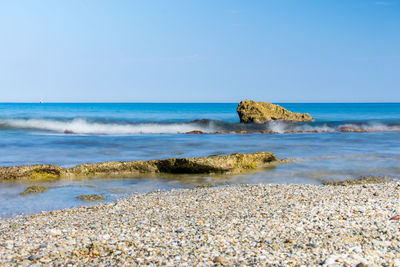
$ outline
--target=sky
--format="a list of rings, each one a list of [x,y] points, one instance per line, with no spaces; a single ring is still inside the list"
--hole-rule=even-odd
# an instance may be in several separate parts
[[[41,98],[46,102],[237,102],[244,99],[273,102],[400,102],[400,0],[375,1],[361,0],[164,0],[91,1],[0,0],[0,102],[38,102]]]

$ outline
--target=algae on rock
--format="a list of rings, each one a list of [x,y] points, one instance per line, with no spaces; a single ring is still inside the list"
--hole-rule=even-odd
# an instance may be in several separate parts
[[[246,101],[241,101],[237,108],[237,111],[240,118],[240,122],[245,123],[254,123],[261,124],[266,122],[275,120],[296,121],[314,121],[313,117],[306,113],[298,113],[292,112],[278,105],[273,104],[264,102],[257,102],[250,100],[244,100]]]
[[[155,173],[184,174],[203,174],[210,173],[233,174],[242,172],[251,169],[259,168],[268,166],[276,162],[280,162],[273,153],[267,152],[258,152],[247,154],[239,153],[228,155],[216,155],[205,157],[183,158],[175,158],[160,160],[117,162],[115,161],[80,165],[70,168],[63,168],[51,165],[40,165],[12,167],[0,167],[0,180],[30,180],[51,179],[100,176],[125,176],[134,174]]]
[[[31,166],[26,166],[4,167],[0,167],[0,179],[7,180],[11,180],[23,178],[29,180],[51,180],[56,179],[61,177],[63,173],[63,168],[57,166],[51,165],[35,165]]]

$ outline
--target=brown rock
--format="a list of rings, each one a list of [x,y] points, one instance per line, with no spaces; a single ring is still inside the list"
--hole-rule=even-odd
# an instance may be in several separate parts
[[[257,102],[250,100],[246,100],[239,103],[237,110],[238,114],[242,123],[257,123],[259,124],[274,120],[297,121],[313,121],[314,119],[307,113],[295,113],[288,110],[278,105],[273,104],[264,102]]]
[[[260,133],[265,134],[276,134],[279,132],[272,131],[262,130],[264,131],[260,131]]]
[[[195,130],[187,132],[184,134],[204,134],[204,132],[199,130]]]

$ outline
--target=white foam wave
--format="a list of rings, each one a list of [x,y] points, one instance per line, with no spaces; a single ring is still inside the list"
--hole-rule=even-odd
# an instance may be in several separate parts
[[[173,123],[124,123],[126,124],[112,123],[94,122],[83,119],[75,119],[68,121],[32,118],[30,119],[0,119],[0,125],[6,128],[27,129],[42,131],[49,131],[57,133],[92,134],[117,135],[142,134],[160,134],[164,133],[169,134],[184,133],[192,131],[201,131],[205,133],[214,133],[218,131],[232,132],[236,130],[247,130],[251,132],[265,130],[279,133],[294,132],[385,132],[400,132],[400,125],[390,125],[382,123],[372,123],[354,124],[346,123],[339,125],[317,124],[296,124],[279,121],[275,121],[265,124],[256,126],[254,125],[247,126],[242,124],[222,124],[213,121],[203,122]]]
[[[283,133],[292,131],[301,132],[311,131],[330,132],[334,132],[339,131],[337,127],[328,126],[327,124],[320,125],[302,124],[301,125],[286,123],[288,122],[277,121],[273,121],[266,125],[267,126],[266,130],[267,130],[279,133]]]
[[[8,119],[4,120],[0,120],[1,123],[9,127],[16,128],[39,130],[62,132],[66,132],[66,131],[77,134],[98,134],[113,135],[136,134],[165,133],[183,133],[191,131],[198,130],[205,132],[210,132],[213,130],[209,127],[203,127],[192,124],[182,123],[165,124],[153,123],[129,124],[120,124],[91,122],[84,119],[76,119],[69,121],[64,121],[44,119]]]

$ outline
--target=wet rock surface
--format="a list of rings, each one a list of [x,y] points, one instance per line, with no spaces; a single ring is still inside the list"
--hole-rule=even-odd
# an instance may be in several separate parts
[[[236,174],[247,170],[265,167],[274,163],[280,162],[273,153],[267,152],[257,152],[245,154],[239,153],[228,155],[215,155],[206,157],[184,158],[174,158],[162,160],[137,161],[123,162],[106,162],[80,165],[70,168],[62,168],[57,166],[49,165],[20,166],[16,167],[0,167],[0,179],[7,180],[44,180],[68,178],[81,177],[106,176],[119,176],[144,173],[164,173],[179,174],[183,173],[192,174],[217,173]]]
[[[242,123],[255,123],[259,124],[274,120],[295,121],[313,121],[314,119],[307,113],[298,113],[292,112],[278,105],[273,104],[264,102],[257,102],[250,100],[246,100],[240,102],[237,108],[237,112]]]
[[[110,203],[94,206],[48,212],[37,215],[0,220],[0,266],[52,265],[72,266],[103,265],[171,265],[176,266],[189,265],[263,266],[267,265],[284,266],[314,265],[331,266],[400,266],[400,219],[400,187],[397,182],[379,184],[343,186],[291,185],[251,185],[165,191],[133,196]],[[372,194],[379,191],[377,197]]]

